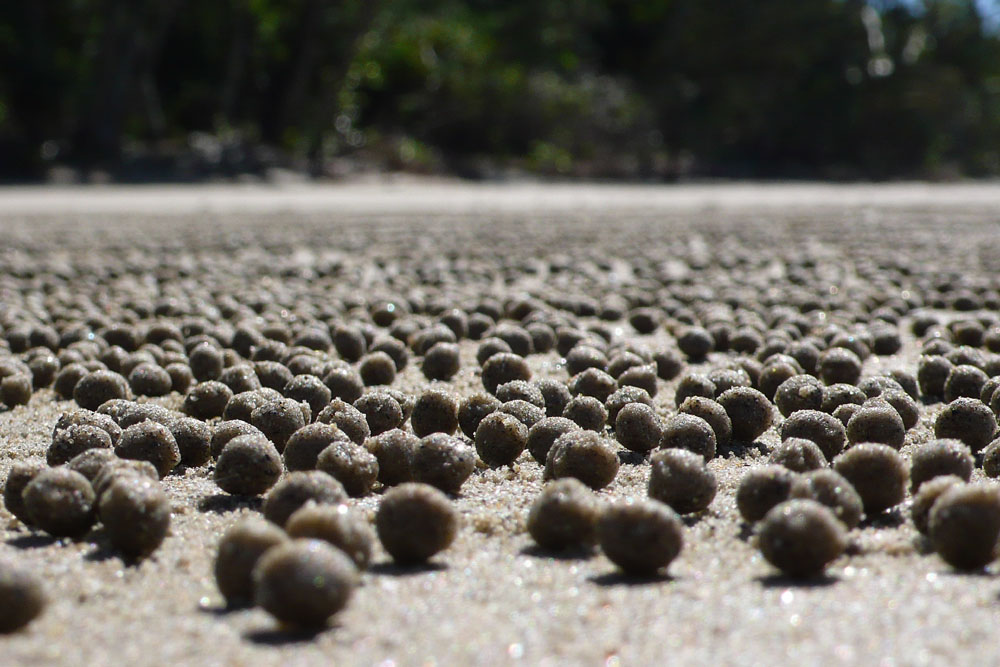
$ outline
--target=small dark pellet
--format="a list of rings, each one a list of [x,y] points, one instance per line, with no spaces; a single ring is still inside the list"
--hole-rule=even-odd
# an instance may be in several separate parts
[[[458,529],[459,519],[458,514],[445,494],[430,485],[415,483],[406,483],[389,490],[383,496],[376,515],[376,527],[378,536],[384,548],[395,561],[404,564],[422,563],[448,547],[455,539]]]
[[[769,457],[769,463],[781,465],[796,472],[805,472],[826,467],[827,461],[822,451],[813,441],[800,438],[787,438],[771,450]]]
[[[664,449],[683,449],[694,453],[702,457],[707,461],[715,457],[717,444],[714,431],[709,423],[703,419],[687,413],[677,413],[663,422],[661,438],[658,446]]]
[[[554,551],[586,549],[596,542],[596,526],[601,512],[601,504],[591,489],[578,480],[570,478],[549,482],[531,505],[527,520],[527,528],[530,535],[541,548]]]
[[[376,457],[378,464],[378,481],[387,486],[392,486],[413,480],[413,457],[419,439],[414,436],[399,429],[393,429],[367,440],[364,447]]]
[[[180,452],[176,441],[169,429],[161,424],[147,420],[131,426],[125,429],[119,442],[115,447],[115,454],[123,459],[145,460],[151,463],[157,470],[161,477],[165,476],[178,465],[181,459]]]
[[[4,487],[4,504],[7,510],[23,523],[30,526],[32,522],[28,512],[23,497],[23,492],[26,486],[38,475],[47,469],[45,465],[40,462],[18,461],[11,466]]]
[[[33,571],[5,559],[0,561],[0,634],[14,633],[26,626],[41,614],[48,602],[40,579]]]
[[[875,443],[863,443],[854,446],[838,456],[832,463],[833,469],[848,480],[862,498],[865,514],[872,517],[902,502],[905,495],[908,476],[908,466],[896,450],[886,445]]]
[[[761,552],[765,559],[788,576],[799,578],[807,578],[821,575],[827,564],[841,555],[847,547],[846,529],[827,506],[815,501],[806,499],[794,499],[782,503],[771,509],[761,522],[758,536]]]
[[[289,517],[298,509],[310,501],[320,504],[339,504],[347,499],[347,495],[341,483],[325,472],[315,470],[290,472],[286,475],[268,492],[261,510],[266,519],[279,526],[284,526]]]
[[[360,497],[369,494],[378,478],[379,470],[378,460],[368,449],[351,441],[343,440],[334,440],[317,457],[316,468],[330,475],[339,481],[350,496]]]
[[[113,482],[102,495],[98,506],[99,516],[108,537],[115,548],[130,558],[139,558],[154,552],[163,541],[169,529],[171,517],[171,504],[159,482],[136,475],[125,475]]]
[[[797,476],[794,472],[781,465],[765,465],[752,468],[743,474],[736,493],[737,508],[746,523],[754,523],[762,519],[773,507],[789,498],[792,486]]]
[[[942,494],[956,485],[961,486],[967,483],[961,478],[951,475],[935,477],[921,485],[918,491],[914,494],[911,509],[911,518],[916,529],[921,533],[926,535],[929,529],[929,516],[934,504]]]
[[[732,438],[738,442],[752,442],[770,428],[773,421],[773,409],[771,404],[763,394],[757,390],[745,387],[737,387],[728,390],[719,396],[717,401],[725,410],[730,419],[732,426]]]
[[[650,576],[668,566],[679,554],[683,545],[683,524],[673,509],[655,500],[629,498],[609,505],[602,512],[597,525],[598,539],[602,550],[607,557],[627,574],[639,576]]]
[[[324,627],[331,617],[345,607],[359,581],[358,571],[353,562],[345,553],[322,540],[299,539],[274,547],[263,554],[254,566],[253,577],[256,603],[282,623],[308,628]]]
[[[345,504],[333,505],[324,505],[308,502],[290,516],[285,526],[287,534],[293,538],[306,538],[322,540],[343,551],[354,563],[359,570],[367,570],[372,558],[376,538],[374,530]]]
[[[281,457],[275,446],[264,437],[252,435],[236,436],[225,445],[217,461],[214,473],[214,478],[218,487],[229,494],[255,496],[264,493],[276,483],[282,474],[283,468]]]
[[[475,445],[480,458],[483,462],[492,467],[497,467],[511,464],[525,448],[529,430],[522,422],[512,415],[498,411],[486,416],[480,422],[475,433]]]
[[[717,485],[715,475],[707,468],[703,456],[684,449],[659,449],[650,458],[651,470],[648,485],[648,496],[667,504],[680,514],[689,514],[707,509],[716,495]]]
[[[959,477],[965,481],[969,481],[974,467],[974,459],[968,447],[958,440],[950,439],[937,439],[922,444],[916,447],[911,454],[910,469],[911,492],[916,493],[922,484],[937,476],[952,475]]]
[[[862,519],[864,510],[862,499],[849,481],[834,470],[826,468],[806,472],[796,477],[792,484],[790,497],[814,500],[830,508],[836,517],[849,529],[856,527]]]
[[[620,463],[612,441],[594,432],[581,429],[565,433],[556,439],[549,451],[546,460],[544,478],[549,479],[558,479],[568,477],[575,477],[593,489],[600,489],[610,484],[617,475]]]
[[[1000,536],[1000,493],[997,486],[991,483],[978,483],[967,485],[956,485],[943,492],[931,508],[928,523],[928,535],[935,551],[954,568],[967,571],[978,570],[993,561],[997,554],[997,543]]]
[[[259,519],[245,519],[228,529],[220,541],[214,566],[214,570],[217,586],[231,608],[250,604],[254,597],[253,569],[262,555],[272,548],[288,542],[289,538],[282,529],[269,522]]]
[[[82,475],[64,467],[57,467],[40,472],[25,487],[22,494],[24,505],[33,525],[55,537],[78,537],[86,533],[94,523],[95,494],[90,482]]]
[[[434,486],[448,493],[457,494],[463,484],[471,475],[475,469],[475,456],[472,448],[460,438],[441,433],[434,433],[422,438],[416,445],[413,452],[412,469],[414,481]]]

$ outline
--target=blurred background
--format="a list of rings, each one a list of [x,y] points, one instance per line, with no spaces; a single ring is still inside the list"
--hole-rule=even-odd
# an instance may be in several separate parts
[[[0,3],[0,179],[7,181],[182,181],[298,173],[322,178],[400,171],[477,178],[545,177],[660,181],[703,178],[949,179],[1000,174],[1000,0],[320,0],[11,0]]]

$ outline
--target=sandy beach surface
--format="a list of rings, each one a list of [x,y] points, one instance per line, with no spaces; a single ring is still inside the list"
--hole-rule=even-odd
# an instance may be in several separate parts
[[[783,578],[763,560],[735,507],[734,492],[745,469],[761,462],[778,437],[774,427],[760,439],[761,448],[713,459],[719,492],[707,513],[686,519],[683,551],[662,579],[636,580],[625,577],[598,551],[588,558],[559,558],[536,550],[523,525],[527,510],[542,484],[542,469],[525,452],[512,467],[474,473],[455,500],[463,519],[459,538],[427,568],[402,569],[380,550],[349,605],[325,632],[309,635],[283,630],[261,609],[228,611],[211,572],[218,538],[237,519],[257,511],[258,504],[221,495],[208,468],[190,469],[164,479],[174,510],[171,534],[151,558],[132,566],[95,540],[58,541],[28,530],[0,509],[0,554],[26,564],[43,578],[51,600],[44,614],[22,632],[0,638],[1,665],[704,665],[847,664],[851,665],[999,664],[1000,580],[996,563],[983,574],[957,574],[923,545],[908,518],[910,497],[897,509],[852,531],[850,552],[832,564],[825,579],[803,583]],[[337,186],[237,186],[0,190],[0,254],[72,258],[80,251],[140,271],[145,253],[232,253],[232,263],[247,261],[247,282],[255,280],[253,265],[238,249],[263,238],[275,243],[271,251],[306,264],[332,256],[359,270],[345,274],[358,291],[379,289],[361,268],[406,247],[483,255],[507,253],[526,262],[603,248],[611,261],[659,247],[668,263],[671,244],[701,242],[710,263],[719,238],[762,252],[785,244],[810,248],[855,273],[853,252],[866,244],[924,253],[938,245],[956,270],[990,274],[1000,242],[1000,185],[889,185],[882,186],[766,185],[652,187],[363,183]],[[0,414],[0,480],[17,460],[43,459],[56,419],[74,405],[43,389],[27,404]],[[645,495],[648,465],[626,463],[602,497]],[[903,348],[896,356],[868,358],[865,375],[898,367],[914,371],[919,347],[904,324]],[[452,386],[462,396],[481,389],[473,341],[461,343],[463,365]],[[921,405],[921,424],[908,432],[903,454],[930,437],[941,404]],[[557,353],[531,356],[534,377],[567,377]],[[416,394],[430,385],[411,363],[392,386]],[[664,417],[673,412],[676,381],[661,382],[653,406]],[[379,501],[375,495],[350,502],[371,517]],[[640,338],[649,346],[665,343],[663,331]],[[724,355],[712,355],[700,370],[723,366]],[[154,400],[178,408],[181,395]],[[289,230],[289,247],[277,247],[283,230]],[[621,323],[618,336],[636,335]],[[134,253],[121,246],[137,239]],[[774,281],[788,279],[777,267]]]

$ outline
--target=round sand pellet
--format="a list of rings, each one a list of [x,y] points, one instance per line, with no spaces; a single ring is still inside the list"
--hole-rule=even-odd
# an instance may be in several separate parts
[[[792,486],[797,476],[792,470],[780,465],[762,465],[748,470],[741,479],[736,494],[737,507],[744,520],[748,523],[754,523],[762,519],[773,507],[789,498]]]
[[[819,447],[813,441],[800,438],[787,438],[772,449],[768,459],[769,463],[780,465],[796,472],[805,472],[826,467],[828,462]]]
[[[111,449],[112,444],[110,435],[105,430],[93,425],[85,424],[75,424],[64,429],[58,430],[54,433],[52,442],[46,453],[46,459],[49,466],[56,466],[65,463],[80,453],[92,449]]]
[[[281,457],[274,445],[265,438],[253,435],[246,435],[233,438],[224,447],[217,461],[214,473],[214,479],[219,488],[230,494],[254,496],[262,494],[272,487],[281,476],[283,469]]]
[[[214,566],[214,572],[217,586],[230,607],[247,605],[253,602],[254,595],[253,570],[260,557],[272,548],[288,542],[289,538],[282,529],[269,522],[255,518],[244,519],[227,530],[220,540]]]
[[[576,423],[566,418],[555,416],[557,417],[548,417],[538,422],[529,429],[526,443],[526,447],[533,458],[539,463],[545,465],[548,453],[556,439],[565,433],[581,429]]]
[[[773,409],[770,403],[762,393],[754,389],[746,387],[737,387],[728,390],[718,397],[717,401],[726,411],[730,419],[732,427],[732,439],[738,442],[752,442],[769,429],[773,421]]]
[[[33,525],[55,537],[79,537],[86,533],[94,523],[95,494],[89,481],[82,475],[64,467],[57,467],[40,472],[25,486],[22,495],[24,505]]]
[[[15,632],[26,626],[42,613],[47,603],[47,598],[40,578],[29,569],[8,559],[0,560],[0,634],[7,634]]]
[[[545,418],[545,413],[543,409],[527,401],[521,400],[513,400],[501,404],[497,412],[508,414],[513,416],[519,420],[525,427],[530,429],[534,424]],[[603,405],[601,409],[603,412]]]
[[[689,396],[678,407],[678,413],[688,414],[705,420],[712,428],[715,434],[717,449],[727,448],[732,442],[732,424],[727,412],[719,403],[712,399],[700,396]]]
[[[774,396],[774,403],[782,415],[786,417],[799,410],[819,410],[823,402],[823,384],[816,378],[811,375],[801,374],[792,377],[784,381],[777,389]]]
[[[573,421],[582,428],[597,432],[603,432],[608,416],[607,410],[602,402],[593,396],[576,396],[570,400],[563,412],[562,416]]]
[[[261,389],[234,394],[227,403],[221,416],[224,421],[240,420],[249,424],[253,410],[272,401],[283,397],[279,392],[268,388]]]
[[[447,493],[458,494],[462,485],[474,472],[476,463],[473,448],[460,438],[441,433],[434,433],[423,438],[417,443],[413,453],[412,466],[413,480],[434,486]]]
[[[639,576],[650,576],[667,567],[679,554],[683,545],[683,524],[674,510],[660,502],[650,499],[629,498],[608,505],[601,513],[597,526],[598,539],[602,550],[607,557],[627,574]]]
[[[628,403],[618,411],[614,426],[615,437],[622,446],[632,451],[644,453],[650,451],[659,445],[663,436],[663,425],[653,409],[648,404],[638,403]],[[712,436],[713,442],[712,453],[714,456],[714,431]],[[532,436],[529,432],[529,442]]]
[[[454,343],[442,341],[434,344],[427,350],[421,363],[421,371],[428,380],[447,381],[456,375],[461,368],[460,348]]]
[[[212,457],[217,459],[225,446],[230,441],[236,437],[246,435],[251,435],[266,439],[266,436],[258,429],[247,422],[234,419],[217,423],[213,429],[210,448]]]
[[[335,425],[356,444],[361,445],[371,436],[370,428],[364,415],[352,405],[340,399],[334,399],[317,415],[316,422]]]
[[[415,483],[406,483],[388,490],[383,496],[376,514],[376,528],[378,536],[384,548],[397,563],[412,564],[424,562],[451,545],[457,535],[459,520],[458,514],[447,497],[443,492],[427,484]]]
[[[593,491],[577,479],[566,478],[547,483],[541,492],[532,503],[526,523],[529,534],[541,548],[554,551],[586,549],[596,542],[596,527],[602,506]]]
[[[27,405],[32,395],[32,379],[27,373],[18,373],[0,379],[0,401],[9,407],[21,405]]]
[[[329,618],[344,608],[359,582],[358,572],[352,560],[340,550],[321,540],[301,539],[276,546],[263,554],[254,567],[253,576],[256,604],[283,623],[308,628],[323,627]]]
[[[1000,477],[1000,438],[994,440],[986,447],[982,451],[982,467],[983,471],[988,477],[993,478]]]
[[[113,399],[125,399],[130,398],[130,390],[126,379],[119,374],[109,370],[98,370],[87,374],[76,383],[73,392],[73,398],[80,407],[89,410],[95,410],[106,401]]]
[[[274,485],[265,498],[261,511],[266,519],[279,526],[284,526],[291,514],[310,501],[320,504],[338,504],[347,500],[347,494],[342,484],[327,473],[316,470],[290,472]]]
[[[958,570],[978,570],[993,561],[997,554],[997,543],[1000,536],[1000,493],[997,486],[990,482],[965,485],[956,485],[943,492],[934,503],[930,512],[928,523],[928,534],[934,550],[944,560]]]
[[[176,441],[169,429],[161,424],[147,420],[131,426],[125,429],[119,442],[115,447],[115,453],[119,458],[126,459],[144,460],[150,462],[157,470],[161,477],[165,476],[179,464],[181,459],[180,452]]]
[[[683,449],[659,449],[650,458],[651,470],[647,490],[649,496],[668,505],[681,514],[687,514],[702,511],[708,508],[716,494],[717,486],[715,475],[708,469],[702,456]]]
[[[806,578],[821,575],[828,564],[840,556],[847,548],[847,540],[844,526],[829,508],[818,502],[806,499],[793,499],[782,503],[771,509],[761,522],[758,536],[761,552],[766,560],[786,575],[797,578]]]
[[[23,494],[25,487],[38,475],[47,469],[45,465],[37,461],[17,461],[11,467],[4,485],[4,504],[7,510],[23,523],[30,526],[32,521],[25,505]]]
[[[221,416],[234,393],[228,386],[218,381],[210,380],[198,384],[191,388],[185,396],[182,409],[188,415],[197,419],[206,420]],[[120,398],[116,396],[111,398]]]
[[[403,424],[405,417],[403,407],[391,394],[383,390],[365,394],[354,402],[352,406],[364,414],[372,436],[376,436],[391,429],[398,428]]]
[[[147,556],[158,548],[168,533],[171,517],[171,504],[166,494],[158,482],[136,475],[125,475],[113,482],[102,495],[98,507],[99,516],[113,547],[132,559]]]
[[[934,424],[934,433],[937,438],[949,438],[958,439],[968,446],[973,453],[977,453],[993,440],[997,432],[997,423],[996,418],[990,408],[977,399],[963,397],[950,402],[939,414]]]
[[[843,450],[846,439],[846,429],[840,420],[824,412],[813,410],[803,410],[794,412],[783,421],[780,428],[780,433],[782,440],[793,438],[802,438],[814,442],[820,449],[827,460],[831,460]]]
[[[305,426],[307,422],[302,411],[301,404],[294,400],[285,398],[271,401],[254,409],[251,415],[251,424],[263,433],[279,452],[283,452],[290,437]]]
[[[379,470],[378,459],[366,448],[347,440],[334,440],[317,457],[316,468],[330,475],[339,481],[350,496],[360,497],[369,494],[378,478]]]
[[[498,411],[488,415],[481,420],[475,432],[475,446],[481,460],[492,468],[512,464],[526,447],[529,429],[514,416],[503,412]]]
[[[876,399],[863,405],[850,419],[847,424],[846,431],[848,441],[852,444],[864,442],[873,442],[887,445],[898,451],[904,444],[906,431],[904,423],[896,410],[886,402]]]
[[[96,478],[106,463],[119,460],[111,449],[92,449],[81,453],[76,456],[67,463],[66,467],[81,474],[93,483]],[[159,477],[155,472],[154,468],[154,477]]]
[[[706,462],[716,456],[716,442],[715,433],[710,424],[702,418],[686,413],[678,413],[664,420],[659,447],[663,449],[683,449],[702,456]]]
[[[378,462],[378,479],[383,485],[392,486],[413,480],[413,457],[419,438],[398,428],[385,432],[366,441],[365,446],[376,458]]]
[[[950,475],[935,477],[921,485],[918,491],[914,494],[911,509],[911,518],[916,529],[921,533],[927,535],[929,528],[929,516],[934,504],[942,494],[956,485],[960,486],[965,484],[965,481],[958,477]]]
[[[306,538],[322,540],[343,551],[354,563],[359,570],[367,570],[372,558],[376,537],[373,528],[345,504],[331,505],[324,505],[308,502],[290,516],[285,526],[287,534],[293,538]]]
[[[896,450],[886,445],[875,443],[862,443],[852,447],[838,456],[832,463],[833,469],[849,481],[862,498],[865,514],[873,517],[902,502],[905,495],[908,476],[908,466]]]
[[[954,475],[966,481],[970,479],[974,466],[974,459],[968,447],[958,440],[950,439],[936,439],[917,446],[912,452],[910,458],[910,476],[911,490],[914,494],[922,484],[937,476],[948,475]]]
[[[180,455],[180,464],[189,467],[199,467],[207,463],[211,458],[211,450],[212,430],[209,425],[199,420],[188,417],[176,417],[168,427],[176,442]]]
[[[116,457],[103,465],[91,482],[95,494],[95,498],[99,500],[108,487],[120,477],[129,476],[140,476],[155,481],[159,481],[159,474],[155,467],[149,462],[144,460],[125,460]]]
[[[819,502],[831,509],[836,517],[849,529],[856,527],[861,521],[864,511],[862,499],[849,481],[834,470],[826,468],[809,471],[797,476],[793,481],[790,493],[791,498],[810,499]]]
[[[502,403],[496,398],[486,393],[476,393],[466,398],[461,402],[457,414],[458,423],[463,433],[470,438],[474,438],[475,432],[483,418],[499,409]]]
[[[611,394],[606,400],[604,404],[608,417],[608,424],[613,425],[621,409],[627,405],[634,403],[641,403],[646,405],[652,407],[653,403],[652,399],[647,391],[641,388],[632,386],[626,386],[618,389]]]
[[[523,380],[515,380],[498,386],[496,394],[497,399],[504,403],[515,400],[523,400],[543,409],[546,407],[545,399],[541,391],[538,386]]]
[[[842,347],[833,347],[824,351],[820,356],[817,369],[819,378],[827,385],[840,383],[849,384],[857,384],[862,371],[862,361],[854,352]]]
[[[908,431],[918,424],[920,413],[918,403],[904,391],[900,390],[890,390],[882,393],[881,397],[894,408],[899,415],[903,422],[904,428]]]
[[[328,424],[317,422],[304,426],[293,433],[288,439],[282,454],[286,470],[292,471],[316,469],[319,454],[336,441],[348,441],[347,437],[335,426]]]
[[[556,479],[574,477],[593,489],[600,489],[610,484],[616,476],[620,465],[613,443],[596,432],[580,429],[567,432],[556,439],[549,450],[546,460],[544,475],[545,479]]]
[[[562,415],[565,408],[572,397],[568,387],[561,381],[549,378],[544,378],[533,382],[544,398],[546,417],[554,417]]]
[[[423,393],[416,401],[410,419],[411,425],[415,434],[420,437],[436,432],[451,434],[458,428],[458,418],[459,404],[455,395],[451,392],[439,389],[432,389]]]
[[[297,402],[304,402],[308,404],[312,413],[317,416],[332,400],[332,393],[319,377],[311,374],[301,374],[293,377],[281,390],[284,396]]]
[[[832,415],[836,409],[845,404],[855,404],[859,406],[867,400],[867,396],[857,387],[851,384],[838,383],[824,387],[824,398],[820,409],[821,411]]]

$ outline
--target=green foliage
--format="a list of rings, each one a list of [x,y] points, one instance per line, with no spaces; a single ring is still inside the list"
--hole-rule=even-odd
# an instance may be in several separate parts
[[[689,174],[874,177],[996,174],[1000,169],[1000,36],[985,24],[974,0],[732,0],[722,4],[693,0],[516,0],[218,0],[50,0],[0,3],[0,178],[38,176],[53,162],[115,169],[139,154],[182,153],[192,144],[214,170],[253,169],[278,155],[321,172],[331,157],[358,153],[392,168],[479,173],[483,165],[512,166],[545,174],[661,178]]]

